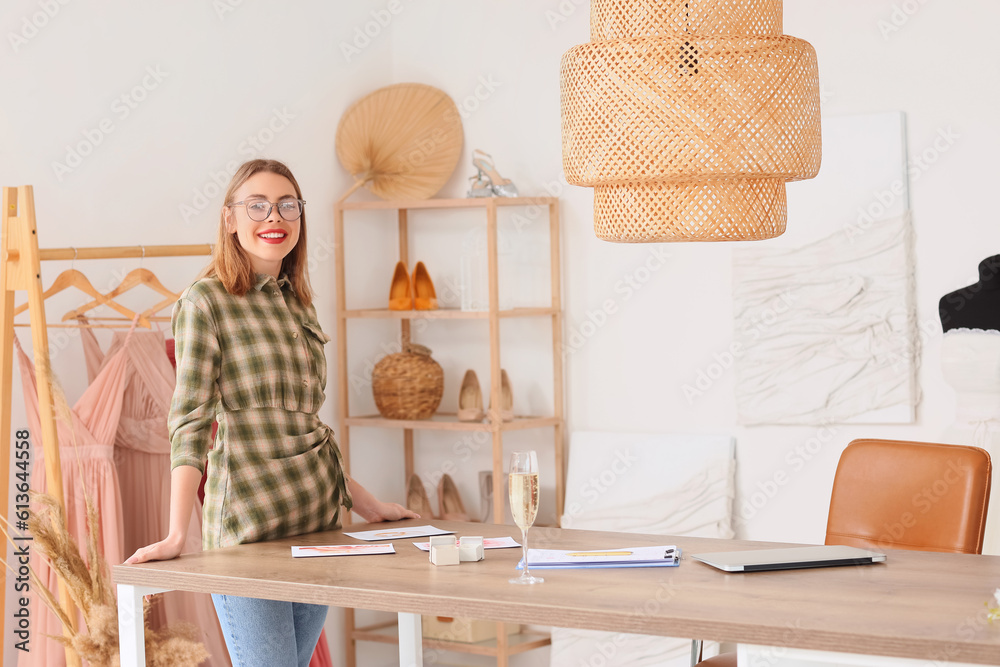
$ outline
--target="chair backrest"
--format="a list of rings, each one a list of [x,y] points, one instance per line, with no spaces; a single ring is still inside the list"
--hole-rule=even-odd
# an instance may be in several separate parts
[[[841,455],[834,481],[825,543],[867,547],[981,554],[991,486],[991,462],[988,452],[975,447],[890,440],[861,439],[851,442]]]

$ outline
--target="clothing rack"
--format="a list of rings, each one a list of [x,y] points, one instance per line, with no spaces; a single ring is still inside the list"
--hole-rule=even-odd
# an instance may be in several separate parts
[[[12,369],[14,361],[14,327],[15,291],[27,291],[29,316],[35,364],[40,371],[37,384],[41,436],[48,492],[57,499],[64,511],[63,487],[56,426],[49,370],[49,353],[40,261],[57,260],[195,256],[212,254],[210,244],[39,249],[32,185],[3,188],[0,246],[0,385],[2,392],[0,403],[0,516],[7,519],[9,485],[11,480],[10,453]],[[76,612],[64,582],[59,580],[59,600],[69,619],[75,624]],[[67,667],[78,667],[80,663],[76,653],[67,647]],[[5,618],[5,595],[0,595],[0,617]],[[6,586],[6,571],[0,573],[0,584]]]

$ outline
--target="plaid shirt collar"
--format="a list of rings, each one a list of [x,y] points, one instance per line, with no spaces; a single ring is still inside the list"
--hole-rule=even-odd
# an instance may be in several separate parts
[[[254,287],[257,291],[261,291],[269,282],[275,281],[279,288],[286,288],[294,294],[295,290],[286,274],[282,274],[276,281],[271,275],[264,273],[257,273]]]

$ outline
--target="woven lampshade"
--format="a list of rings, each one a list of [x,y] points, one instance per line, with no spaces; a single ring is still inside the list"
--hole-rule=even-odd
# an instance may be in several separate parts
[[[807,42],[782,34],[782,0],[591,0],[591,42],[571,48],[562,58],[561,91],[564,170],[568,183],[594,187],[595,232],[603,240],[631,242],[752,240],[776,237],[785,231],[786,219],[785,181],[815,177],[821,161],[819,81],[815,51]]]
[[[393,85],[379,89],[359,100],[346,110],[339,123],[335,139],[337,155],[341,163],[355,178],[355,185],[345,194],[344,198],[363,185],[382,199],[425,199],[433,196],[446,184],[457,165],[463,144],[463,129],[458,109],[451,98],[443,91],[425,84],[408,83]]]

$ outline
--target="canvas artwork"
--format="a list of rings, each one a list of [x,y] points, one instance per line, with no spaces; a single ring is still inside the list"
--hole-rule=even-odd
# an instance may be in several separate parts
[[[745,424],[913,423],[917,401],[918,329],[914,305],[912,230],[909,213],[904,117],[899,113],[835,117],[824,120],[824,163],[818,178],[789,192],[789,210],[799,221],[780,242],[734,250],[733,264],[735,388],[739,422]]]

